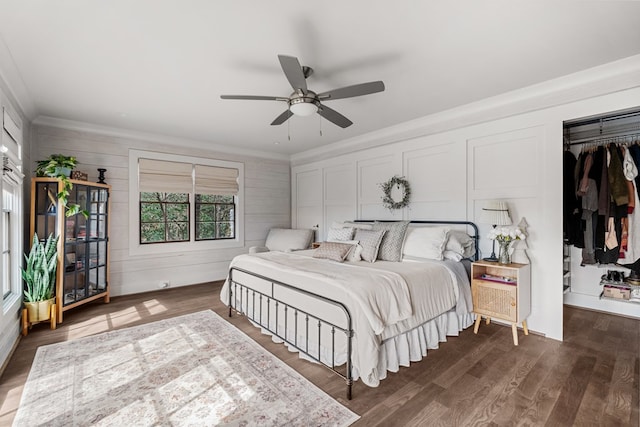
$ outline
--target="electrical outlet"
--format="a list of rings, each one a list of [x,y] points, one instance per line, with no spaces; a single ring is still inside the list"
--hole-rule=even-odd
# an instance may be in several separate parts
[[[160,287],[158,288],[168,288],[169,286],[169,282],[160,282],[158,286]]]

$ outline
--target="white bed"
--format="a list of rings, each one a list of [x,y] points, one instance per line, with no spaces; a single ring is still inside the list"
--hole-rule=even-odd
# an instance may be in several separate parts
[[[301,356],[323,363],[331,368],[345,364],[352,344],[351,368],[347,371],[347,384],[359,378],[366,385],[374,387],[387,376],[387,371],[397,372],[400,367],[422,359],[429,349],[434,349],[449,336],[454,336],[473,323],[471,296],[467,270],[463,262],[430,260],[393,262],[380,260],[373,263],[362,261],[338,263],[330,260],[313,258],[313,250],[292,253],[272,252],[238,256],[231,262],[230,275],[234,288],[233,306],[262,327],[263,332],[274,335],[274,341],[284,339],[292,350],[301,351]],[[230,279],[226,281],[221,292],[221,300],[229,306]],[[316,295],[342,303],[348,312],[347,318],[342,307],[320,301]],[[336,329],[325,325],[324,320],[347,332],[336,334]],[[353,343],[349,343],[348,334],[353,329]],[[306,312],[311,320],[307,321]]]

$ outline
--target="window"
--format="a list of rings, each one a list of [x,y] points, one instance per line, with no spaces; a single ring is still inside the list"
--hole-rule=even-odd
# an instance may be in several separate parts
[[[2,204],[1,229],[2,273],[2,299],[5,304],[19,298],[21,294],[21,283],[19,271],[21,260],[20,251],[21,253],[20,236],[21,230],[19,218],[20,217],[19,204],[21,192],[20,186],[6,174],[2,181]]]
[[[131,240],[130,253],[135,254],[243,246],[242,219],[241,211],[243,190],[242,185],[242,177],[243,165],[240,163],[130,150],[130,201],[133,208],[130,217],[135,225],[135,242]]]
[[[3,205],[2,216],[2,258],[3,262],[2,277],[3,275],[2,284],[2,293],[3,299],[7,298],[11,293],[11,270],[12,272],[11,251],[10,215],[10,211],[5,209]]]
[[[3,333],[16,330],[14,326],[16,312],[20,306],[22,299],[22,283],[20,269],[22,264],[23,244],[23,213],[22,209],[23,199],[22,148],[22,132],[20,120],[18,115],[11,112],[7,106],[3,106],[0,129],[0,160],[2,168],[0,175],[0,214],[0,248],[2,255],[2,262],[0,266],[2,279],[2,309],[0,313],[0,329]]]
[[[181,193],[140,192],[140,244],[170,242],[189,241],[189,194]]]
[[[196,240],[231,239],[235,238],[235,205],[234,196],[210,195],[206,195],[196,194]]]

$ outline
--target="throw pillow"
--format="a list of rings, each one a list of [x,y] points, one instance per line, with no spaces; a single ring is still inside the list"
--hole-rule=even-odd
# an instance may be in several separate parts
[[[362,253],[363,248],[359,243],[355,243],[357,244],[353,245],[352,250],[348,253],[347,257],[347,261],[352,262],[357,261],[361,261],[362,259],[361,255]],[[359,241],[354,241],[357,242]]]
[[[345,241],[353,239],[354,228],[350,227],[346,227],[344,228],[330,228],[327,237],[327,241]]]
[[[340,262],[343,262],[349,252],[350,252],[354,245],[350,244],[333,242],[323,242],[314,252],[313,257],[316,258],[328,259]]]
[[[358,229],[356,232],[355,239],[359,241],[360,246],[362,246],[362,251],[361,256],[362,260],[369,262],[375,262],[377,256],[381,241],[385,233],[385,230],[377,230],[379,231]]]
[[[397,262],[402,260],[402,248],[409,221],[401,221],[397,222],[375,222],[373,225],[373,230],[385,230],[386,232],[383,237],[377,257],[379,260],[393,261]]]

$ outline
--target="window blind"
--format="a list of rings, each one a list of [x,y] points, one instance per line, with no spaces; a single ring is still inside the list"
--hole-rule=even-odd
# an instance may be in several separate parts
[[[155,160],[139,158],[139,192],[157,192],[180,193],[191,193],[193,188],[192,164],[188,163]]]
[[[195,165],[195,194],[225,195],[238,195],[239,187],[237,180],[238,176],[238,169],[199,165]]]

